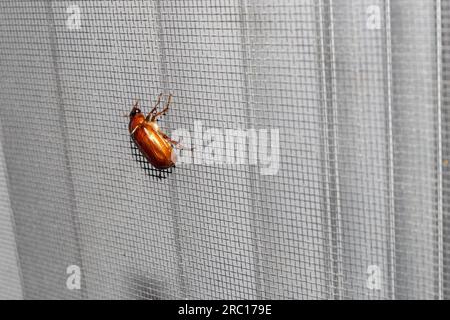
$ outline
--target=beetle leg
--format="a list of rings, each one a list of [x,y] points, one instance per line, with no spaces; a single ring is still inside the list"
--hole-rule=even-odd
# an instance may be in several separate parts
[[[159,105],[160,104],[163,93],[160,93],[155,104],[153,108],[148,114],[146,118],[147,122],[148,121],[152,118],[150,117],[153,116],[157,110],[157,108]]]
[[[175,148],[179,150],[186,150],[193,151],[194,149],[193,147],[189,148],[181,144],[180,142],[172,140],[167,140],[172,143]]]
[[[162,132],[159,133],[163,136],[164,140],[165,139],[169,142],[176,148],[180,150],[188,150],[193,151],[194,148],[189,148],[181,144],[181,142],[173,140],[169,136]]]
[[[172,98],[172,94],[169,94],[167,102],[165,106],[162,111],[158,112],[159,113],[154,114],[150,121],[153,121],[158,117],[162,115],[166,114],[169,109],[169,106],[171,102]]]

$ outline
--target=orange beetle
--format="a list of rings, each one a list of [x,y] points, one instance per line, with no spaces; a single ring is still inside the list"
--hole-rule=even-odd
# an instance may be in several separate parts
[[[160,129],[157,123],[157,118],[167,113],[173,95],[169,95],[167,102],[162,111],[157,112],[157,108],[161,102],[162,94],[160,94],[155,105],[146,117],[142,113],[137,100],[129,115],[129,131],[133,140],[145,158],[157,169],[166,169],[175,165],[176,157],[173,147],[181,148],[178,142],[171,139],[164,133]]]

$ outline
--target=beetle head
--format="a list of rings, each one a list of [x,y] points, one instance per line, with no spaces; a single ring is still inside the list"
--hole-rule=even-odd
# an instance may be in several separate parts
[[[138,106],[134,106],[129,115],[130,119],[131,118],[137,115],[138,114],[142,113],[141,112],[140,108]]]

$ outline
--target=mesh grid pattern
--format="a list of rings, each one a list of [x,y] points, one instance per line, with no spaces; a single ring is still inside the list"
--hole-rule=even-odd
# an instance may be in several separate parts
[[[22,295],[20,277],[17,260],[17,254],[15,246],[15,242],[14,231],[10,201],[7,190],[7,176],[6,169],[2,147],[0,143],[0,258],[0,287],[5,289],[0,291],[0,299],[22,299]]]
[[[449,298],[448,220],[449,184],[448,114],[449,8],[438,1],[384,0],[288,0],[22,1],[2,1],[0,15],[0,111],[8,188],[0,194],[1,208],[11,205],[14,227],[1,220],[0,253],[3,259],[6,245],[15,241],[20,272],[19,286],[25,298],[156,299],[360,299]],[[180,127],[193,132],[196,121],[205,128],[230,129],[279,129],[280,169],[275,175],[262,175],[258,165],[180,165],[162,175],[156,173],[130,145],[127,119],[121,117],[138,98],[148,112],[159,92],[174,93],[174,104],[159,124],[169,133]],[[82,268],[82,290],[66,290],[66,267],[75,264]],[[81,9],[80,29],[72,30],[66,24],[73,4]]]

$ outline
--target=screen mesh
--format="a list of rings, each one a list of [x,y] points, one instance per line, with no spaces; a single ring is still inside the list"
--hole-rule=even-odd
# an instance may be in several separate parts
[[[0,294],[16,287],[17,296],[29,299],[407,299],[441,299],[450,297],[449,219],[450,183],[449,112],[450,6],[439,1],[383,0],[258,0],[12,1],[0,1],[0,110],[5,173],[0,178],[0,266],[12,281],[0,280]],[[179,157],[193,155],[193,163],[183,163],[161,173],[149,165],[130,140],[127,115],[137,98],[147,113],[160,92],[174,95],[172,106],[158,124],[169,135],[183,129],[192,135],[185,143],[194,147],[194,151],[182,150]],[[75,265],[82,271],[80,289],[70,288],[68,267]],[[239,131],[244,134],[245,153],[239,153],[239,145],[225,143],[228,136]],[[197,157],[211,155],[206,163],[197,163]],[[252,149],[252,133],[256,133],[256,149]],[[223,160],[237,155],[233,163]]]

